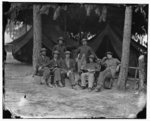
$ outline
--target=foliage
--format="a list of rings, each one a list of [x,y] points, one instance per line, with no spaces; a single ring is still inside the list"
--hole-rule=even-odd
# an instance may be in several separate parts
[[[79,34],[82,32],[86,33],[90,32],[92,35],[97,33],[103,24],[107,22],[112,24],[115,26],[119,26],[121,27],[123,31],[124,15],[125,5],[123,4],[107,5],[109,4],[82,4],[56,3],[50,3],[52,4],[44,3],[39,3],[40,5],[40,10],[39,12],[48,16],[52,16],[51,22],[52,21],[56,21],[59,25],[63,31],[67,32],[72,33],[75,35]],[[147,33],[148,19],[148,5],[143,4],[139,4],[137,5],[132,5],[133,7],[133,17],[132,32],[133,36],[136,33],[141,34],[145,34]],[[18,21],[23,21],[24,23],[31,24],[32,26],[33,18],[33,4],[36,4],[34,3],[11,3],[11,8],[9,12],[10,18],[11,20]]]

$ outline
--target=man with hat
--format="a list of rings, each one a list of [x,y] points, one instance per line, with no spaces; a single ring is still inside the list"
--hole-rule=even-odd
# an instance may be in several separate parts
[[[66,59],[62,60],[62,68],[63,72],[62,70],[63,79],[66,79],[64,78],[68,77],[71,83],[72,87],[73,89],[75,85],[74,79],[75,79],[74,75],[75,67],[75,62],[72,58],[71,60],[70,54],[71,56],[71,52],[70,51],[66,51],[65,54],[65,58]]]
[[[112,52],[109,51],[106,53],[107,57],[104,57],[101,62],[101,65],[104,65],[106,68],[104,71],[100,72],[98,79],[97,87],[96,88],[96,92],[97,92],[101,91],[102,88],[105,80],[108,79],[113,79],[115,76],[117,71],[118,72],[119,71],[120,63],[120,62],[117,58],[113,58],[112,56]]]
[[[95,56],[92,54],[91,54],[88,59],[89,61],[85,66],[81,75],[81,85],[83,89],[86,87],[86,76],[88,79],[88,90],[91,91],[92,91],[95,78],[95,72],[100,71],[100,66],[93,60],[95,60]]]
[[[66,48],[64,44],[64,38],[63,37],[59,37],[58,40],[58,44],[54,46],[53,51],[54,53],[55,50],[59,51],[59,54],[60,58],[64,59],[65,55]]]
[[[34,75],[39,74],[41,76],[42,76],[41,84],[45,83],[46,81],[47,83],[48,77],[48,72],[49,74],[48,70],[49,72],[48,67],[50,60],[50,58],[46,56],[46,49],[45,48],[41,48],[40,53],[40,55],[37,61],[36,70],[34,74]]]
[[[87,45],[87,39],[82,39],[82,46],[79,47],[76,51],[76,53],[78,56],[77,60],[78,64],[78,72],[80,70],[83,56],[85,56],[85,61],[89,55],[92,54],[96,57],[96,55],[91,47]]]
[[[50,62],[49,64],[49,68],[50,68],[54,76],[54,85],[57,87],[58,86],[62,87],[63,86],[61,80],[61,60],[59,58],[59,51],[55,50],[53,53],[53,58]],[[51,83],[50,81],[49,83]]]

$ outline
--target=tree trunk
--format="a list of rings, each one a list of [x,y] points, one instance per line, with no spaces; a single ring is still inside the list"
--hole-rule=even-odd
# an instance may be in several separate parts
[[[122,51],[121,66],[120,75],[119,73],[118,87],[119,89],[124,90],[125,88],[125,86],[128,74],[129,57],[130,53],[130,46],[131,34],[132,18],[132,7],[130,6],[126,6],[125,15],[124,30],[123,40]]]
[[[35,5],[37,4],[33,5],[33,67],[34,71],[35,71],[37,63],[37,62],[40,52],[41,47],[42,33],[41,18],[41,14],[39,13],[40,7],[40,5]]]
[[[139,58],[139,90],[143,90],[144,88],[144,82],[146,78],[146,74],[145,69],[146,71],[145,66],[145,60],[143,59],[145,59],[144,55],[140,55]]]

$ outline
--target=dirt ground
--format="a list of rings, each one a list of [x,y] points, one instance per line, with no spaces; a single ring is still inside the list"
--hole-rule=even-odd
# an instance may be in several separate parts
[[[32,78],[31,73],[32,75],[32,66],[21,63],[13,59],[12,54],[8,54],[6,63],[5,68],[5,83],[6,81],[5,90],[6,90],[4,104],[7,109],[11,110],[11,112],[24,118],[93,118],[103,117],[108,118],[127,118],[131,114],[136,114],[139,110],[136,103],[139,97],[132,91],[120,92],[115,89],[109,90],[105,90],[99,93],[93,92],[89,92],[86,90],[74,90],[68,87],[60,88],[50,88],[44,85],[39,85],[39,78]],[[20,99],[26,95],[26,100],[27,100],[25,104],[21,106],[19,105]]]

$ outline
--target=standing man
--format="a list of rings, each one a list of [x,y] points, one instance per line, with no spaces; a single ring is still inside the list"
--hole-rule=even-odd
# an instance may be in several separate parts
[[[34,75],[38,75],[42,76],[41,83],[42,84],[47,83],[49,71],[48,67],[50,60],[50,58],[46,56],[46,49],[44,48],[43,47],[40,51],[40,55],[37,61],[36,70],[36,72],[35,70],[33,77]]]
[[[81,66],[82,62],[83,64],[82,60],[84,61],[88,59],[86,58],[91,54],[93,54],[96,58],[96,55],[91,47],[87,45],[87,39],[83,39],[82,42],[82,46],[81,46],[76,50],[76,54],[78,55],[77,59],[78,67],[78,72],[80,70]],[[85,59],[82,59],[83,57]]]
[[[66,51],[65,54],[65,58],[62,62],[62,68],[63,72],[62,70],[63,79],[66,79],[64,78],[68,77],[71,83],[72,87],[73,89],[75,85],[74,79],[75,79],[74,75],[75,77],[74,73],[75,69],[75,64],[74,60],[70,58],[71,51],[70,53],[70,51]]]
[[[59,53],[56,49],[53,53],[53,59],[50,61],[49,66],[51,68],[52,72],[54,75],[54,85],[57,87],[58,86],[62,87],[63,86],[61,82],[61,60],[59,58]]]
[[[89,61],[86,65],[84,69],[85,73],[84,71],[81,75],[81,85],[83,89],[85,88],[86,84],[86,76],[88,80],[88,90],[91,91],[92,91],[95,78],[95,73],[96,71],[100,71],[100,67],[95,61],[94,63],[95,56],[91,54],[89,57]]]
[[[64,38],[63,37],[59,37],[58,40],[58,44],[54,46],[53,51],[52,49],[53,53],[55,50],[59,51],[59,55],[61,59],[64,59],[65,58],[65,54],[66,48],[64,44]]]
[[[101,62],[101,66],[102,65],[106,66],[106,69],[104,71],[100,72],[100,74],[98,78],[98,84],[97,82],[96,92],[102,91],[100,90],[102,89],[105,79],[113,79],[115,76],[117,71],[118,72],[119,71],[120,63],[120,62],[117,58],[113,58],[112,56],[112,52],[107,52],[106,55],[107,53],[107,57],[104,57]]]

